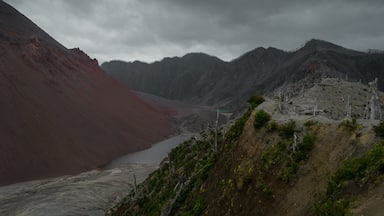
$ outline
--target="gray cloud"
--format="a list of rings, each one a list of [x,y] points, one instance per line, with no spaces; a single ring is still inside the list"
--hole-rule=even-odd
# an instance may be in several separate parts
[[[113,59],[155,61],[167,56],[181,56],[188,52],[204,52],[228,60],[235,58],[247,51],[260,46],[271,46],[287,50],[296,49],[312,38],[324,39],[352,49],[364,50],[370,48],[384,49],[384,28],[381,28],[381,23],[384,18],[384,2],[380,0],[295,0],[291,1],[279,0],[192,0],[97,0],[89,1],[67,0],[6,0],[64,45],[68,47],[79,47],[102,62]]]

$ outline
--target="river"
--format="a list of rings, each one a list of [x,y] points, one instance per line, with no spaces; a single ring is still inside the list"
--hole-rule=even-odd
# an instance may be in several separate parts
[[[185,141],[191,137],[191,135],[178,135],[165,140],[155,144],[150,148],[140,151],[128,154],[118,158],[114,160],[102,168],[109,169],[119,167],[125,164],[136,163],[141,164],[158,165],[167,155],[171,150],[173,148]]]
[[[129,154],[112,161],[102,169],[90,171],[71,176],[64,176],[53,178],[26,182],[0,187],[0,215],[17,215],[40,216],[50,215],[51,216],[74,216],[81,215],[98,216],[104,215],[104,211],[110,207],[124,196],[128,194],[132,187],[133,179],[133,175],[135,175],[138,183],[144,181],[147,176],[157,168],[159,164],[171,149],[180,143],[188,139],[191,135],[179,135],[160,142],[145,150]]]

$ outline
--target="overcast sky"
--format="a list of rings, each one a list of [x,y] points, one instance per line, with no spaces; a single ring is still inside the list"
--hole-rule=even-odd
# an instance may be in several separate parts
[[[25,15],[65,46],[69,48],[79,47],[93,58],[97,58],[100,64],[105,61],[116,59],[128,61],[139,60],[149,62],[162,59],[167,56],[181,56],[189,52],[204,52],[208,54],[217,56],[224,60],[230,60],[237,57],[246,52],[260,46],[267,47],[274,47],[286,50],[293,50],[298,48],[311,38],[323,39],[350,48],[364,51],[369,48],[384,49],[384,0],[378,0],[200,0],[4,0]]]

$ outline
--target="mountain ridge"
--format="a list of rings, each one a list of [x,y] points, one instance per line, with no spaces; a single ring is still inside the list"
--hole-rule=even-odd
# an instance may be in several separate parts
[[[192,103],[221,107],[246,107],[245,100],[253,94],[265,94],[274,90],[279,86],[297,82],[303,79],[312,79],[319,77],[348,78],[354,80],[361,80],[366,83],[378,77],[380,90],[384,88],[384,75],[380,72],[384,70],[384,55],[365,53],[348,49],[326,41],[316,39],[308,40],[304,46],[293,52],[289,52],[270,47],[268,48],[258,47],[229,62],[220,61],[211,56],[204,58],[205,54],[199,55],[205,62],[201,60],[189,62],[185,58],[188,54],[182,57],[166,58],[160,61],[138,65],[133,63],[118,61],[104,62],[101,66],[108,74],[135,90],[157,95],[170,99],[174,99]]]

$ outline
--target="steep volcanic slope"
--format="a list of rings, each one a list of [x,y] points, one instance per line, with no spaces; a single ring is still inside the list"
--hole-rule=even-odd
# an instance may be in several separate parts
[[[76,172],[93,168],[127,152],[144,148],[168,135],[170,126],[167,118],[139,99],[124,86],[110,78],[100,69],[96,60],[92,60],[84,53],[78,49],[69,50],[62,46],[29,20],[13,8],[0,0],[0,181],[0,185],[26,180]]]
[[[114,61],[103,63],[102,67],[106,72],[129,86],[133,89],[159,95],[164,97],[208,105],[235,106],[242,105],[251,94],[268,92],[282,85],[296,82],[304,78],[313,77],[330,77],[343,78],[347,77],[354,80],[361,80],[365,83],[379,77],[379,88],[384,90],[384,54],[371,54],[350,50],[328,42],[314,39],[309,41],[301,48],[294,52],[287,52],[273,48],[258,48],[251,51],[230,62],[224,62],[204,54],[188,54],[180,58],[167,58],[161,61],[150,64],[139,62],[127,63],[129,62]],[[178,82],[178,86],[186,86],[181,89],[169,84],[174,81]],[[190,59],[190,55],[196,55],[200,58]],[[195,92],[192,96],[184,92]],[[184,67],[175,67],[181,63]],[[190,85],[191,81],[195,85]],[[164,73],[168,75],[163,77]]]

